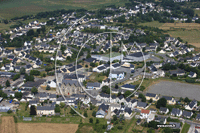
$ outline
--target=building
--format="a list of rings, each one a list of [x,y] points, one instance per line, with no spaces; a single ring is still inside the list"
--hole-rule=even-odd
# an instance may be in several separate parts
[[[122,86],[121,85],[121,89],[125,90],[134,91],[135,89],[135,85],[125,84]]]
[[[153,99],[151,100],[155,101],[158,101],[159,100],[159,96],[156,94],[151,93],[147,93],[145,96],[147,100]]]
[[[37,106],[37,115],[55,115],[55,109],[54,111],[55,107],[54,105],[49,105],[51,106]]]
[[[109,74],[109,78],[119,80],[123,79],[125,77],[124,72],[117,71],[113,71]]]
[[[143,54],[141,52],[137,52],[132,54],[126,55],[127,56],[123,58],[123,62],[136,62],[134,61],[138,62],[141,62],[150,58],[150,55],[148,53],[143,53]],[[144,56],[142,55],[144,54]]]

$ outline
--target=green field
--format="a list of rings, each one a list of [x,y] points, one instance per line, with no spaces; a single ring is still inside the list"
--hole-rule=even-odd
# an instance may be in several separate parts
[[[200,31],[198,30],[177,30],[179,29],[172,31],[168,31],[168,34],[173,37],[178,37],[182,38],[185,42],[186,41],[191,44],[197,47],[200,47]]]
[[[158,28],[162,26],[164,24],[162,23],[157,22],[159,21],[154,21],[152,22],[140,23],[139,25],[153,27],[157,27]]]
[[[46,11],[61,9],[77,9],[81,8],[90,9],[96,10],[94,9],[100,8],[104,6],[113,5],[113,4],[122,6],[128,1],[126,0],[7,0],[3,1],[0,1],[0,19],[7,19],[12,18],[16,16],[21,16],[30,14],[34,14],[39,12]]]
[[[186,123],[184,125],[181,133],[187,133],[190,127],[190,125]]]

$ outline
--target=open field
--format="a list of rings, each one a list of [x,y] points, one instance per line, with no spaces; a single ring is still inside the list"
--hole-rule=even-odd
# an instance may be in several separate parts
[[[175,38],[180,37],[185,42],[187,41],[188,43],[193,45],[197,47],[200,47],[200,24],[196,23],[177,23],[179,22],[173,23],[159,23],[158,21],[155,21],[151,22],[142,23],[139,25],[154,27],[167,31],[168,34],[172,37],[177,37]],[[200,13],[200,10],[197,11],[195,11]]]
[[[149,87],[149,88],[148,92],[153,93],[169,96],[179,97],[183,97],[183,98],[187,97],[191,99],[193,99],[200,100],[199,94],[200,88],[200,86],[198,85],[196,85],[184,83],[169,81],[162,81],[160,82],[159,82]]]
[[[18,132],[21,133],[37,133],[35,132],[40,133],[75,133],[78,128],[78,124],[63,124],[47,123],[19,123],[17,124]]]
[[[153,27],[157,27],[157,28],[161,27],[164,23],[159,23],[158,21],[154,21],[152,22],[140,23],[139,25]]]
[[[190,125],[186,123],[184,125],[181,133],[187,133],[190,127]]]
[[[115,5],[123,5],[123,4],[128,1],[120,0],[27,0],[8,0],[4,1],[0,1],[0,18],[6,19],[11,18],[17,16],[21,16],[25,15],[38,13],[38,12],[55,10],[60,9],[77,9],[81,8],[92,9],[96,9],[104,6],[116,4]]]
[[[174,30],[172,31],[168,31],[168,34],[173,37],[179,37],[183,39],[183,40],[188,42],[188,43],[193,45],[197,47],[200,47],[200,30]]]
[[[174,22],[176,23],[166,23],[160,26],[159,28],[164,30],[168,30],[176,28],[177,30],[177,28],[179,29],[183,28],[182,29],[192,30],[190,29],[197,29],[195,30],[199,29],[198,30],[200,29],[200,24],[196,23],[178,23]]]
[[[15,123],[14,122],[14,118],[11,116],[5,116],[7,117],[2,117],[1,120],[2,124],[1,122],[0,131],[2,133],[16,133]]]

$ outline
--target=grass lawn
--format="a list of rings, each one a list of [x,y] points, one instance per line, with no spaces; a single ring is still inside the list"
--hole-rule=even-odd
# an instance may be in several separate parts
[[[187,133],[190,127],[190,125],[186,123],[184,125],[181,133]]]
[[[139,25],[153,27],[157,27],[157,28],[161,27],[164,23],[159,23],[158,21],[154,21],[152,22],[140,23]]]
[[[196,15],[197,13],[199,17],[200,15],[200,10],[194,10]]]
[[[106,76],[101,75],[101,73],[92,73],[90,77],[89,76],[89,81],[94,82],[102,81],[106,79]]]
[[[13,18],[13,17],[26,15],[38,13],[38,12],[49,11],[60,9],[78,9],[82,8],[91,9],[96,9],[109,5],[113,5],[113,4],[122,6],[128,1],[120,0],[27,0],[7,0],[5,1],[0,1],[0,18],[2,19],[6,19]]]

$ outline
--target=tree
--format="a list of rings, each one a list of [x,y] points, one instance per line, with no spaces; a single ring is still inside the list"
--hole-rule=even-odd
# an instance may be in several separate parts
[[[146,100],[145,96],[141,93],[139,94],[139,98],[143,99],[142,100],[142,102],[146,102]]]
[[[30,111],[30,115],[36,115],[36,109],[34,105],[31,105]]]
[[[64,108],[65,107],[65,103],[61,102],[60,105],[61,108]]]
[[[76,114],[76,112],[71,108],[70,112],[72,115]]]
[[[88,117],[87,111],[84,111],[84,116],[87,117]]]
[[[96,124],[100,123],[99,122],[99,119],[96,119]]]
[[[110,94],[110,88],[107,86],[103,86],[102,88],[102,92],[108,94]]]
[[[20,74],[22,74],[22,75],[26,73],[24,72],[26,72],[24,67],[23,67],[21,68],[20,69]]]
[[[131,95],[132,93],[132,92],[128,90],[128,92],[127,90],[124,94],[125,98]]]
[[[86,57],[86,59],[91,58],[91,54],[89,52]]]
[[[8,110],[7,113],[10,114],[12,113],[12,110]]]
[[[91,123],[93,123],[93,118],[90,118],[89,121]]]
[[[48,84],[46,87],[46,90],[50,90],[51,88]]]
[[[33,36],[34,34],[34,30],[32,29],[27,32],[27,36]]]
[[[60,113],[60,106],[57,104],[56,103],[55,110],[56,113]]]
[[[6,87],[10,87],[10,83],[8,79],[6,82]]]
[[[22,98],[23,94],[20,92],[16,92],[15,94],[15,98],[20,99]]]
[[[35,87],[34,87],[31,89],[31,93],[35,94],[38,93],[38,89]]]
[[[5,22],[3,23],[8,24],[8,20],[7,19],[2,21]]]
[[[162,98],[158,100],[156,106],[158,108],[162,107],[166,107],[167,103],[167,100],[164,98]]]
[[[20,74],[17,74],[13,76],[13,81],[15,81],[15,80],[20,78]]]
[[[190,100],[187,96],[184,100],[185,103],[189,103],[190,101]]]
[[[30,72],[30,76],[31,75],[39,76],[40,75],[40,71],[36,70],[31,70]]]
[[[96,111],[93,111],[92,114],[93,117],[96,117]]]
[[[140,86],[140,90],[143,91],[146,89],[144,86]]]

